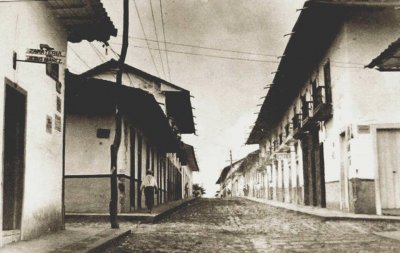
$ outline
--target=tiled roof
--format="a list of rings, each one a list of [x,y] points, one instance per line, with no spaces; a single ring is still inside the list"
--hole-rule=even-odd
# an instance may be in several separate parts
[[[195,127],[191,102],[191,96],[189,91],[158,77],[152,75],[139,69],[134,67],[124,63],[124,72],[132,73],[145,79],[151,82],[161,84],[161,83],[171,87],[178,91],[163,91],[166,96],[166,102],[167,116],[172,116],[181,134],[188,134],[195,133]],[[113,70],[118,68],[118,61],[112,59],[91,69],[81,74],[82,77],[88,78],[108,71]]]
[[[400,37],[399,39],[390,44],[387,49],[384,50],[381,54],[371,61],[366,67],[371,68],[377,67],[379,71],[395,71],[393,70],[399,71],[400,69],[400,60],[399,62],[400,54]]]
[[[68,40],[72,42],[79,42],[82,40],[86,40],[91,41],[96,40],[105,42],[109,40],[110,36],[117,36],[117,30],[109,17],[100,0],[48,0],[46,3],[49,10],[51,11],[64,27],[67,31],[69,35]]]
[[[245,144],[258,144],[283,116],[291,102],[294,100],[305,81],[314,64],[321,59],[323,52],[336,35],[342,22],[351,14],[355,8],[366,8],[379,9],[400,7],[400,0],[309,0],[305,4],[293,29],[277,71],[275,75],[271,89],[269,90],[263,103],[254,126]]]

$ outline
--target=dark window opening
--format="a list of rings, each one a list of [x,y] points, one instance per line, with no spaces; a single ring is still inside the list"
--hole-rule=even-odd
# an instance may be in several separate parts
[[[103,129],[99,128],[98,130],[97,128],[97,138],[101,138],[108,139],[110,136],[110,129]]]
[[[59,64],[57,64],[47,63],[46,66],[46,74],[52,78],[57,81],[59,80]]]

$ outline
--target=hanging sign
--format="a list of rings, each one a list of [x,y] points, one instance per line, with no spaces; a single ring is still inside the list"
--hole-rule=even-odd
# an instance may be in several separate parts
[[[28,48],[26,51],[26,57],[25,61],[29,62],[42,63],[63,64],[65,64],[65,60],[66,52],[60,51],[51,50],[37,49]]]

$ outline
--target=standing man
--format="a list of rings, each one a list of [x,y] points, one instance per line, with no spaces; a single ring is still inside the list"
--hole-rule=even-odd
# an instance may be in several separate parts
[[[188,182],[186,182],[185,187],[185,198],[188,198],[189,194],[189,191]]]
[[[141,190],[142,192],[144,189],[145,197],[145,202],[149,212],[150,214],[152,211],[152,209],[154,205],[154,193],[157,192],[157,183],[153,175],[151,174],[153,173],[152,170],[147,170],[146,175],[142,181]]]

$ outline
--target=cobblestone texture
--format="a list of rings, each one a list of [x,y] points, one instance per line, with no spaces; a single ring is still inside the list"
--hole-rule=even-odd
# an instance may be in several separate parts
[[[400,241],[383,238],[375,235],[372,232],[400,230],[400,223],[376,221],[323,221],[314,217],[293,212],[242,199],[198,199],[187,207],[172,214],[160,223],[156,224],[131,224],[126,223],[122,226],[131,226],[133,233],[104,251],[105,253],[152,252],[400,252]]]

